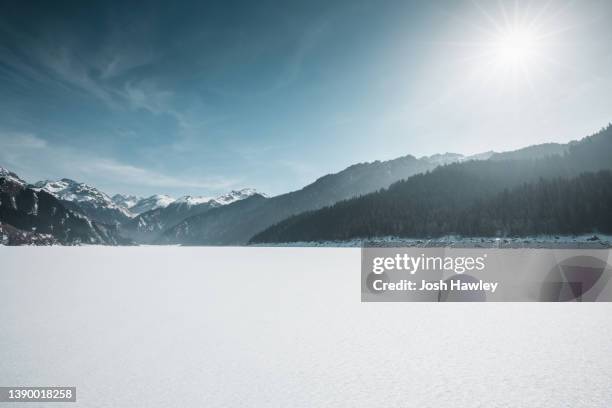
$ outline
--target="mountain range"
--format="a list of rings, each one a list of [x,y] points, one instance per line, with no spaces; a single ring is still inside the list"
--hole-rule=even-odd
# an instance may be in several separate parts
[[[238,201],[244,200],[255,195],[262,196],[253,189],[244,189],[236,191],[232,191],[228,193],[214,198],[202,197],[184,196],[164,206],[158,206],[148,211],[145,211],[122,225],[122,235],[140,243],[154,243],[158,241],[162,233],[168,229],[172,228],[182,221],[189,217],[205,213],[210,210],[220,207],[227,206]]]
[[[145,197],[117,194],[112,197],[96,188],[70,179],[48,180],[29,184],[13,172],[0,167],[0,243],[44,245],[53,244],[118,244],[244,245],[249,243],[284,242],[333,239],[338,240],[386,235],[425,236],[448,233],[474,234],[479,233],[498,234],[560,229],[550,220],[550,228],[538,227],[515,208],[501,216],[492,209],[505,201],[517,205],[520,196],[553,188],[539,179],[550,183],[557,178],[555,198],[574,203],[557,192],[571,193],[575,179],[603,191],[607,177],[599,174],[589,178],[582,173],[609,169],[612,165],[612,130],[609,126],[595,135],[565,144],[552,143],[530,146],[510,152],[487,152],[466,157],[452,152],[417,158],[409,154],[392,160],[355,164],[337,173],[325,175],[299,190],[271,197],[251,189],[235,190],[217,197],[184,196],[177,199],[164,195]],[[560,212],[584,211],[577,205],[556,208]],[[584,230],[595,228],[584,216]],[[544,206],[538,209],[546,218],[545,210],[554,206]],[[605,224],[607,219],[602,216],[597,221]],[[479,216],[473,214],[488,214],[488,218]]]
[[[316,211],[305,212],[286,219],[256,234],[251,243],[270,243],[308,241],[360,239],[383,236],[430,238],[455,234],[463,236],[495,236],[543,234],[576,234],[596,232],[612,233],[612,126],[597,134],[566,145],[551,144],[536,146],[501,155],[493,155],[489,160],[460,162],[444,165],[394,184],[387,189],[337,203]]]
[[[166,230],[156,242],[162,244],[207,245],[243,245],[248,243],[250,238],[269,227],[292,216],[326,207],[345,200],[354,198],[384,189],[397,182],[434,169],[442,165],[466,163],[485,160],[504,161],[506,153],[488,152],[471,156],[452,153],[438,154],[419,158],[409,155],[387,161],[378,161],[353,165],[338,173],[326,175],[300,190],[267,199],[257,197],[238,203],[187,218],[175,226]],[[554,143],[529,147],[513,153],[515,157],[543,157],[559,154],[563,149]]]
[[[436,157],[434,161],[427,157],[418,159],[410,155],[391,160],[356,164],[338,173],[326,175],[299,190],[270,198],[255,195],[246,200],[189,217],[165,231],[157,243],[170,244],[203,245],[245,245],[253,235],[267,227],[295,214],[324,207],[336,202],[388,187],[392,183],[434,168],[438,165],[441,157]],[[457,160],[457,155],[446,155],[450,161]]]

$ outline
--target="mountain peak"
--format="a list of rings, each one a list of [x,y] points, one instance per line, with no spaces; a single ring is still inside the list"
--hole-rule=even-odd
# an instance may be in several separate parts
[[[226,205],[239,200],[245,199],[256,194],[259,194],[266,197],[266,195],[258,192],[252,188],[245,188],[238,190],[233,190],[228,193],[222,195],[215,198],[214,201],[222,205]]]
[[[462,154],[448,152],[441,154],[434,154],[430,156],[424,156],[419,159],[424,160],[436,165],[441,165],[448,164],[460,161],[464,159],[464,157]]]
[[[21,185],[25,185],[26,183],[25,181],[21,179],[18,175],[11,171],[0,166],[0,177],[9,179],[10,180]]]
[[[141,198],[136,201],[133,205],[129,207],[130,212],[136,215],[141,214],[148,211],[160,208],[164,208],[176,201],[174,198],[167,195],[156,194],[145,198]]]
[[[34,185],[35,190],[43,190],[61,200],[77,203],[82,206],[85,204],[95,209],[106,209],[120,212],[126,217],[133,216],[126,209],[118,205],[106,194],[98,189],[81,182],[66,178],[55,181],[48,180],[36,182]]]
[[[124,208],[129,209],[137,204],[143,198],[133,195],[116,194],[111,198],[114,203]]]
[[[179,198],[172,204],[192,206],[207,203],[216,206],[220,206],[227,205],[232,203],[249,197],[256,194],[259,194],[266,197],[266,195],[258,192],[258,191],[252,188],[245,188],[238,190],[234,190],[216,197],[200,196],[195,196],[187,195]]]
[[[210,201],[214,199],[213,198],[204,196],[196,196],[186,195],[180,197],[174,201],[174,204],[180,205],[181,204],[185,204],[189,206],[202,204]]]

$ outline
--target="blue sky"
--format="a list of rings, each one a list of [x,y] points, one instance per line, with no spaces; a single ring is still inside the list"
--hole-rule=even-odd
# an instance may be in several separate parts
[[[215,195],[233,188],[252,187],[272,195],[297,189],[323,175],[358,162],[389,159],[408,154],[419,156],[448,151],[469,154],[490,150],[507,150],[541,142],[573,140],[594,132],[612,120],[612,6],[609,1],[406,2],[352,1],[312,1],[126,2],[2,2],[0,22],[0,166],[8,167],[28,180],[65,177],[87,182],[110,193]],[[528,52],[510,61],[502,51],[506,31],[529,26]]]

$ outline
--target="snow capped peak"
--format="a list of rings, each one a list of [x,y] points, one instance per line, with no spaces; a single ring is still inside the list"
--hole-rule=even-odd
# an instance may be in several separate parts
[[[148,211],[160,208],[164,208],[176,200],[168,195],[162,195],[158,194],[147,197],[141,197],[133,195],[115,194],[112,198],[113,202],[119,206],[127,210],[134,215],[138,215]]]
[[[0,177],[3,178],[9,179],[9,180],[19,184],[24,185],[26,184],[25,181],[20,178],[14,173],[2,167],[0,167]]]
[[[194,196],[186,195],[177,199],[177,200],[173,203],[178,205],[183,204],[190,206],[197,205],[210,202],[213,199],[209,197],[199,196]]]
[[[68,179],[62,179],[56,181],[48,180],[36,182],[34,185],[36,189],[43,190],[54,195],[64,193],[68,190],[78,190],[78,183],[72,180]]]
[[[8,170],[2,167],[0,167],[0,177],[5,177],[13,173]]]
[[[158,205],[162,207],[165,207],[175,201],[175,198],[171,197],[167,195],[161,195],[157,194],[150,197],[146,200],[155,200]]]
[[[132,213],[136,215],[152,210],[159,208],[164,208],[171,204],[171,203],[176,202],[174,198],[167,195],[161,195],[157,194],[146,198],[142,198],[138,200],[135,204],[129,207],[129,209]]]
[[[124,208],[129,209],[137,204],[143,198],[133,195],[116,194],[112,197],[112,201],[116,204]]]
[[[191,206],[203,204],[210,204],[214,206],[220,206],[227,205],[232,203],[249,197],[255,194],[264,194],[258,193],[255,189],[247,188],[239,190],[233,190],[227,193],[214,198],[203,196],[193,196],[187,195],[179,198],[172,204],[179,205],[184,205]]]
[[[93,207],[98,208],[117,210],[130,218],[132,215],[124,208],[118,205],[106,194],[99,190],[84,183],[77,182],[70,179],[64,178],[56,181],[47,180],[38,182],[34,184],[34,188],[38,190],[43,190],[61,200],[73,202],[80,204],[86,204]]]
[[[226,205],[249,197],[256,194],[260,194],[254,189],[250,188],[246,188],[239,190],[233,190],[230,192],[215,198],[214,201],[220,205]]]

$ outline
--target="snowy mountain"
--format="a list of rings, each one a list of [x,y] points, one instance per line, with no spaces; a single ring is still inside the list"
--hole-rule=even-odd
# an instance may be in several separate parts
[[[258,194],[264,197],[267,197],[267,195],[263,193],[258,192],[254,189],[248,188],[238,190],[234,190],[226,194],[216,197],[213,201],[220,205],[227,205],[237,201],[243,200],[252,196]]]
[[[189,207],[203,204],[208,203],[214,199],[210,197],[198,196],[194,196],[186,195],[179,198],[172,203],[175,206],[185,206]]]
[[[91,244],[109,244],[114,245],[128,242],[119,238],[114,229],[94,222],[77,210],[71,210],[64,204],[68,201],[60,200],[54,195],[41,188],[31,188],[22,180],[13,173],[4,170],[0,176],[0,221],[1,227],[0,244],[7,245],[42,245],[58,243],[73,245],[82,243]]]
[[[187,218],[196,215],[201,214],[211,209],[228,205],[245,199],[255,195],[259,195],[256,190],[247,188],[233,191],[214,198],[199,196],[184,196],[169,203],[167,206],[155,208],[149,211],[144,212],[123,225],[122,232],[125,236],[138,242],[147,243],[155,241],[161,232],[177,224]]]
[[[154,195],[144,198],[132,195],[127,195],[117,194],[111,198],[114,203],[128,211],[133,217],[158,208],[164,208],[176,200],[168,195]]]
[[[63,202],[68,208],[78,210],[94,221],[101,223],[112,225],[117,225],[125,222],[131,218],[132,214],[126,209],[116,204],[108,195],[97,189],[86,184],[77,182],[70,179],[65,178],[57,181],[40,181],[34,184],[34,189],[38,191],[42,190],[54,196]]]
[[[135,205],[129,208],[130,212],[135,215],[138,215],[143,213],[149,211],[159,208],[165,208],[176,200],[174,198],[167,195],[152,195],[152,196],[145,198],[140,199]]]
[[[228,193],[213,198],[201,196],[185,196],[181,197],[169,205],[168,207],[184,207],[189,208],[197,206],[206,205],[212,207],[217,207],[227,205],[247,198],[258,193],[255,189],[249,188],[238,190],[233,190]]]
[[[127,210],[136,205],[143,198],[133,195],[132,195],[115,194],[111,199],[117,205]]]
[[[173,202],[173,205],[182,206],[195,206],[203,204],[208,204],[212,206],[218,206],[227,205],[237,201],[242,200],[256,194],[261,194],[265,197],[265,194],[259,193],[254,189],[248,188],[238,190],[233,190],[230,192],[214,198],[201,196],[183,196]]]
[[[24,185],[27,183],[14,173],[2,167],[0,167],[0,178],[4,178],[11,181],[19,184]]]
[[[56,198],[63,208],[75,217],[85,219],[100,237],[92,238],[87,232],[75,237],[52,235],[61,242],[121,242],[123,236],[140,243],[199,244],[245,244],[253,235],[290,216],[332,205],[338,202],[387,188],[395,182],[406,179],[416,174],[431,171],[439,166],[472,161],[489,161],[532,159],[562,155],[578,145],[573,142],[568,144],[551,143],[527,147],[516,151],[498,153],[491,151],[468,156],[455,153],[436,154],[419,158],[409,155],[390,160],[355,164],[337,173],[325,175],[302,189],[270,198],[251,189],[232,191],[217,197],[184,196],[176,200],[166,195],[155,195],[144,198],[133,195],[118,194],[112,197],[91,186],[68,179],[53,181],[42,181],[31,186],[12,172],[0,167],[0,180],[13,189],[24,188],[28,211],[17,218],[35,215],[38,196]],[[31,241],[46,242],[48,237],[11,233],[15,242]],[[29,230],[30,224],[39,229],[38,221],[30,219],[21,223],[28,232],[45,233]],[[16,204],[7,200],[17,200],[16,195],[5,195],[4,206],[14,208]]]

